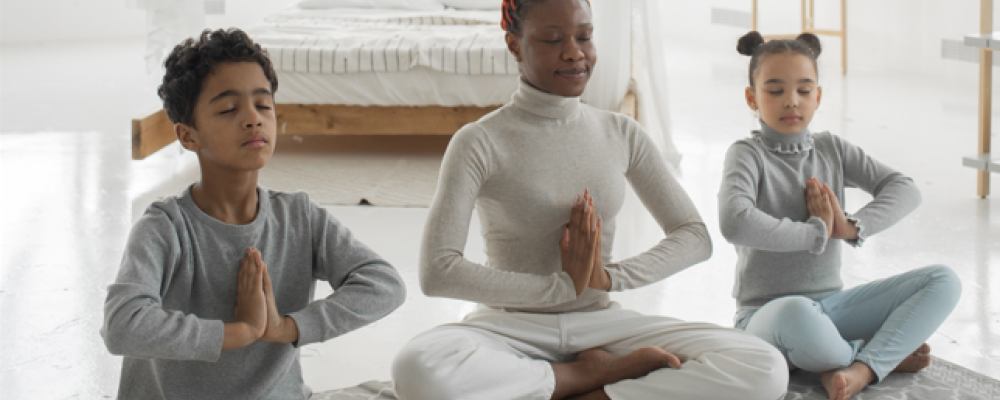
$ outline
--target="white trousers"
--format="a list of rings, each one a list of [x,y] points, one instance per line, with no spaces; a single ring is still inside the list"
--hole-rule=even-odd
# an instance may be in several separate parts
[[[443,325],[416,336],[397,355],[391,368],[397,394],[401,400],[549,400],[556,385],[551,363],[570,362],[581,351],[598,347],[620,357],[644,346],[658,346],[671,353],[688,358],[679,369],[663,368],[638,379],[620,381],[603,387],[613,400],[685,399],[740,400],[774,400],[782,398],[787,389],[788,369],[782,355],[772,346],[748,333],[707,323],[685,322],[668,317],[643,315],[614,303],[608,309],[590,312],[543,314],[509,312],[482,307],[468,316],[460,323]]]

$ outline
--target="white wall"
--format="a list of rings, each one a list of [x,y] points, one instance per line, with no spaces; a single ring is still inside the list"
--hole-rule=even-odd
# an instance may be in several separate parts
[[[141,38],[146,35],[146,11],[129,5],[130,0],[0,0],[0,44],[15,44],[78,41],[105,39]],[[220,16],[207,16],[206,23],[210,27],[246,26],[285,6],[290,0],[225,0],[226,15]]]
[[[941,59],[941,38],[961,40],[965,34],[977,32],[979,28],[979,1],[909,0],[880,0],[874,1],[848,0],[848,70],[880,70],[929,75],[947,80],[976,81],[978,68],[975,63]],[[711,9],[715,7],[750,12],[752,2],[745,0],[703,0],[699,1],[667,1],[663,7],[669,12],[663,26],[668,35],[688,38],[692,42],[735,53],[736,40],[745,32],[739,28],[711,23]],[[764,33],[790,33],[800,31],[800,1],[792,0],[759,1],[759,29]],[[816,26],[821,29],[839,29],[840,0],[816,0]],[[839,38],[820,36],[825,48],[821,61],[821,69],[824,65],[828,73],[839,72],[840,48]],[[1000,21],[995,15],[996,27],[1000,31]],[[995,11],[1000,14],[1000,6]]]

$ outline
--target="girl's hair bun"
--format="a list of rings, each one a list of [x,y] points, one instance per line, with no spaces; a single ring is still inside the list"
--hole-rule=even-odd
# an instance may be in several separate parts
[[[758,31],[750,31],[739,39],[737,47],[737,51],[741,54],[747,56],[752,56],[755,50],[765,43],[764,39]]]
[[[796,40],[805,44],[813,51],[814,58],[818,58],[822,50],[819,38],[815,35],[811,33],[803,33],[796,37]]]

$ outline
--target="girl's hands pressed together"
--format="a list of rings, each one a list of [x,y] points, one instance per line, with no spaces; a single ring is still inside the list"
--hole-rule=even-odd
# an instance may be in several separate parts
[[[594,265],[595,249],[600,239],[595,220],[595,214],[592,197],[586,189],[582,197],[578,196],[572,207],[570,221],[564,228],[562,238],[559,244],[562,266],[563,270],[569,274],[573,281],[576,293],[579,297],[590,284]]]
[[[834,213],[832,234],[831,238],[851,240],[858,238],[858,229],[853,222],[849,221],[838,200],[829,185],[824,183],[821,188],[826,194],[829,200]]]
[[[826,223],[827,231],[827,239],[833,235],[834,223],[834,211],[827,193],[822,187],[817,179],[813,177],[806,182],[806,199],[809,215],[817,217],[821,219]]]

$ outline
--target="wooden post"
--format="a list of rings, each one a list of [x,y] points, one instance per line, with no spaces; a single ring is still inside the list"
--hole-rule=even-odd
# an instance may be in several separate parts
[[[992,62],[992,51],[983,47],[980,51],[980,70],[978,124],[978,149],[980,155],[990,153],[991,147],[990,139],[991,133],[991,122]],[[993,33],[993,0],[981,0],[980,21],[980,32],[984,34]],[[990,171],[978,170],[977,175],[977,192],[980,197],[984,198],[989,195],[990,187]]]
[[[758,0],[753,0],[752,3],[752,30],[754,31],[758,31]]]
[[[841,34],[842,56],[842,72],[845,76],[847,72],[847,60],[848,56],[847,49],[847,43],[848,39],[847,30],[847,0],[841,0]]]

